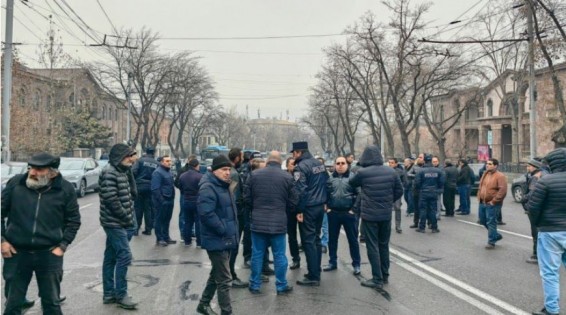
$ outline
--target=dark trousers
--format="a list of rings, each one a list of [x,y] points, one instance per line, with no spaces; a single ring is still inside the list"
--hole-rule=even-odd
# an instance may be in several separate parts
[[[184,208],[184,204],[185,202],[183,197],[181,194],[179,201],[180,207],[178,224],[179,226],[180,236],[184,241],[185,239],[184,233],[186,220],[185,217],[185,213],[182,209]],[[190,228],[192,232],[192,225]]]
[[[307,261],[308,279],[318,281],[320,280],[322,247],[320,238],[322,225],[324,214],[324,205],[317,205],[319,206],[306,207],[303,212],[303,222],[299,225],[302,232],[301,238],[302,244]]]
[[[157,209],[155,219],[155,232],[157,241],[166,241],[171,240],[169,232],[170,223],[172,216],[174,204],[174,200],[165,200],[160,204],[155,206]]]
[[[341,227],[343,226],[347,237],[352,264],[353,267],[359,267],[361,262],[359,245],[357,237],[358,233],[356,225],[356,216],[346,211],[333,211],[328,212],[329,238],[329,264],[337,267],[337,257],[338,241]]]
[[[297,236],[297,232],[298,222],[295,214],[289,213],[287,217],[288,221],[286,222],[288,223],[287,227],[288,241],[290,253],[292,257],[293,262],[300,262],[299,245]]]
[[[389,258],[389,243],[391,232],[391,221],[386,221],[370,222],[362,219],[362,226],[364,227],[366,236],[366,243],[368,259],[371,265],[372,271],[372,278],[374,282],[382,284],[384,280],[388,280],[389,274],[390,259]]]
[[[463,214],[470,214],[470,208],[471,200],[470,202],[471,185],[459,185],[461,186],[457,186],[459,197],[460,202],[459,209]]]
[[[444,213],[448,216],[451,215],[454,215],[455,205],[455,201],[456,187],[450,187],[446,186],[444,189],[443,196],[443,201],[445,208],[446,212]]]
[[[425,229],[427,221],[431,224],[431,229],[438,229],[436,216],[438,196],[434,194],[430,195],[421,194],[419,204],[421,208],[420,211],[419,229]]]
[[[147,192],[140,192],[137,197],[134,204],[137,224],[137,229],[139,232],[142,222],[142,218],[145,225],[144,232],[151,232],[154,226],[154,220],[155,212],[152,204],[151,191]]]
[[[407,213],[409,214],[414,213],[414,207],[413,192],[411,187],[405,187],[404,194],[404,198],[407,205]]]
[[[216,292],[218,293],[218,303],[223,313],[231,314],[232,310],[230,300],[230,283],[232,279],[230,273],[229,264],[231,252],[228,249],[223,251],[207,251],[212,267],[206,286],[201,296],[200,303],[209,305]]]
[[[13,254],[12,258],[4,258],[3,275],[5,282],[10,284],[7,290],[7,299],[3,315],[21,314],[22,301],[24,301],[33,273],[35,273],[43,310],[43,314],[62,314],[59,301],[60,291],[60,285],[63,273],[63,257],[55,256],[50,250],[36,251],[25,251],[17,248],[17,254]]]
[[[114,297],[118,299],[124,298],[127,294],[127,281],[126,279],[128,268],[132,260],[132,256],[128,240],[127,231],[122,228],[104,228],[107,237],[106,240],[106,246],[104,254],[102,273],[103,279],[103,293],[104,297]]]
[[[232,279],[238,279],[238,277],[235,271],[235,263],[238,253],[239,249],[239,245],[241,241],[242,237],[242,233],[244,229],[244,219],[243,215],[238,215],[238,226],[239,232],[238,234],[239,238],[237,241],[237,245],[233,250],[232,248],[230,256],[229,265],[230,271],[232,275]]]
[[[413,198],[414,214],[413,221],[414,225],[418,226],[420,218],[421,209],[422,205],[420,203],[420,192],[413,190]]]
[[[537,256],[537,246],[538,232],[537,228],[535,224],[529,215],[528,217],[529,219],[531,231],[531,234],[533,242],[533,256]]]
[[[245,261],[251,260],[252,252],[252,241],[250,225],[251,227],[251,221],[250,214],[246,210],[243,216],[244,225],[243,236],[243,256]]]
[[[191,244],[192,240],[192,230],[193,224],[195,227],[196,242],[198,246],[201,244],[200,231],[200,223],[197,216],[198,216],[197,209],[197,205],[196,201],[189,201],[185,200],[183,204],[183,208],[181,209],[183,213],[183,218],[185,221],[183,227],[182,234],[185,244]]]

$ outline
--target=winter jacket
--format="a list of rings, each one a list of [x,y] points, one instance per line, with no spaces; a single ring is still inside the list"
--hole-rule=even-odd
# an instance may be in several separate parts
[[[355,175],[348,170],[343,174],[339,174],[335,171],[329,179],[327,183],[327,190],[328,196],[327,207],[334,211],[348,211],[352,209],[356,201],[357,194],[357,190],[350,185],[349,180]]]
[[[406,185],[410,188],[408,189],[412,189],[414,194],[418,194],[418,190],[415,189],[415,178],[419,171],[423,168],[416,163],[415,162],[408,172],[407,173],[408,184]]]
[[[166,202],[173,202],[175,197],[175,189],[173,176],[170,171],[170,169],[160,165],[153,173],[151,182],[152,200],[155,206],[160,205]]]
[[[185,202],[197,202],[198,196],[199,187],[199,183],[203,176],[203,175],[194,169],[190,169],[185,172],[180,176],[179,181],[179,188],[183,198]]]
[[[158,168],[159,164],[152,155],[146,154],[136,162],[132,168],[132,172],[135,178],[137,188],[139,193],[150,193],[151,189],[151,180],[153,172]]]
[[[81,219],[75,190],[72,184],[62,178],[60,174],[52,180],[51,185],[39,190],[30,189],[26,185],[27,173],[12,177],[2,191],[1,204],[1,211],[2,227],[1,231],[2,241],[6,240],[18,250],[41,250],[59,247],[64,250],[72,243],[81,224]]]
[[[535,169],[535,171],[524,175],[526,178],[526,190],[523,195],[523,198],[521,199],[521,203],[525,211],[528,211],[527,207],[528,201],[534,190],[538,181],[541,177],[544,174],[539,170],[541,169]]]
[[[197,209],[200,220],[201,246],[205,249],[211,251],[216,251],[229,250],[237,248],[239,239],[238,232],[238,223],[236,206],[232,195],[229,190],[230,184],[219,179],[211,172],[207,172],[203,177],[199,185],[199,194],[197,204]]]
[[[451,188],[456,189],[457,185],[458,171],[457,167],[453,166],[449,166],[445,168],[444,167],[445,181],[445,187],[447,188]]]
[[[353,188],[361,187],[360,206],[358,210],[361,214],[361,219],[373,222],[390,220],[394,202],[402,197],[403,193],[403,188],[399,177],[395,170],[387,166],[383,166],[383,159],[379,148],[373,144],[365,149],[358,163],[362,168],[348,181]]]
[[[566,213],[565,209],[566,201],[566,148],[560,148],[548,153],[545,159],[548,163],[552,173],[542,176],[539,180],[529,200],[527,206],[531,220],[536,225],[539,232],[545,232],[566,231]]]
[[[435,197],[442,193],[443,193],[445,180],[444,176],[444,172],[440,169],[431,165],[432,164],[427,163],[416,175],[414,184],[416,189],[420,192],[420,196],[425,197]]]
[[[295,162],[294,176],[296,188],[299,194],[298,213],[303,212],[305,208],[324,204],[327,200],[326,184],[329,176],[323,164],[312,156],[309,152],[304,152],[301,157],[297,158]]]
[[[184,165],[178,169],[174,178],[174,186],[180,189],[180,180],[181,176],[191,168],[188,164],[189,163],[185,163],[185,165]]]
[[[129,151],[124,150],[119,152],[111,151],[109,163],[102,170],[99,177],[100,220],[101,226],[111,228],[130,228],[134,226],[134,200],[137,195],[136,183],[134,177],[130,168],[120,164]]]
[[[475,175],[472,169],[467,165],[463,165],[459,171],[457,179],[457,186],[472,185],[475,181]]]
[[[407,187],[406,186],[408,182],[407,175],[403,167],[399,163],[396,168],[393,169],[396,171],[400,178],[403,187]]]
[[[235,201],[238,212],[238,215],[242,215],[244,210],[243,189],[243,182],[241,178],[239,173],[236,168],[232,167],[231,170],[230,177],[231,175],[231,180],[230,189],[234,196]]]
[[[477,195],[480,202],[485,203],[502,204],[505,197],[507,193],[507,180],[504,174],[496,170],[494,171],[486,171],[480,181]]]
[[[288,209],[294,208],[298,202],[298,195],[294,187],[294,182],[292,176],[281,169],[281,165],[276,162],[270,161],[265,168],[256,170],[249,178],[244,193],[244,199],[246,204],[250,205],[251,219],[251,231],[260,233],[273,234],[283,234],[287,232],[287,219]]]

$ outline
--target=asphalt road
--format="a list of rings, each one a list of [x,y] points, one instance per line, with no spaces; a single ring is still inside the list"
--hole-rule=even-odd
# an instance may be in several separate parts
[[[360,281],[371,275],[365,245],[362,245],[362,277],[355,277],[352,273],[345,234],[340,237],[338,270],[324,274],[319,288],[298,287],[294,284],[306,271],[306,264],[299,270],[289,271],[287,277],[296,290],[289,296],[275,295],[274,276],[262,288],[262,295],[252,295],[245,289],[231,289],[234,314],[500,314],[527,314],[542,307],[543,296],[538,267],[524,262],[531,252],[532,242],[527,218],[520,205],[512,201],[509,193],[503,207],[504,226],[499,227],[504,237],[495,250],[485,250],[487,231],[477,224],[477,200],[472,200],[472,215],[441,219],[439,223],[440,234],[420,234],[409,228],[413,218],[403,217],[403,234],[393,232],[391,240],[391,264],[389,284],[381,291],[360,287]],[[136,314],[194,314],[211,266],[205,251],[193,246],[186,248],[179,244],[163,248],[154,246],[154,236],[141,235],[130,242],[135,260],[128,273],[129,292],[140,304]],[[67,314],[128,314],[133,312],[120,309],[113,305],[102,305],[101,270],[105,239],[105,235],[98,223],[98,195],[92,193],[79,200],[81,207],[82,225],[77,237],[65,255],[65,273],[61,292],[68,297],[62,309]],[[178,207],[176,207],[171,232],[174,237],[179,236],[177,224]],[[27,297],[37,299],[37,288],[33,280]],[[243,280],[249,278],[249,270],[240,268],[236,271]],[[36,305],[25,314],[41,314],[40,306]],[[323,255],[323,264],[327,264],[328,256]],[[236,267],[242,265],[241,253]],[[215,300],[212,307],[220,312]]]

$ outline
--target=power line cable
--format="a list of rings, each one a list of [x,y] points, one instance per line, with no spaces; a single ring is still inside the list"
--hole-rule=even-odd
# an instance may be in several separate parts
[[[97,0],[97,2],[100,8],[104,14],[106,18],[110,24],[112,28],[116,35],[118,32],[115,26],[110,18],[102,5],[99,0]]]

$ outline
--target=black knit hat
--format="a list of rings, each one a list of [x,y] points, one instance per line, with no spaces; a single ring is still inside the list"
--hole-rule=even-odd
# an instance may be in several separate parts
[[[189,166],[194,168],[195,167],[199,165],[199,161],[196,159],[191,159],[188,163]]]
[[[227,157],[223,155],[219,155],[213,159],[212,165],[211,167],[212,171],[225,167],[232,167],[232,163],[230,161]]]
[[[60,163],[60,158],[45,152],[41,152],[32,156],[28,163],[29,166],[38,167],[51,167],[56,169],[59,167]]]

